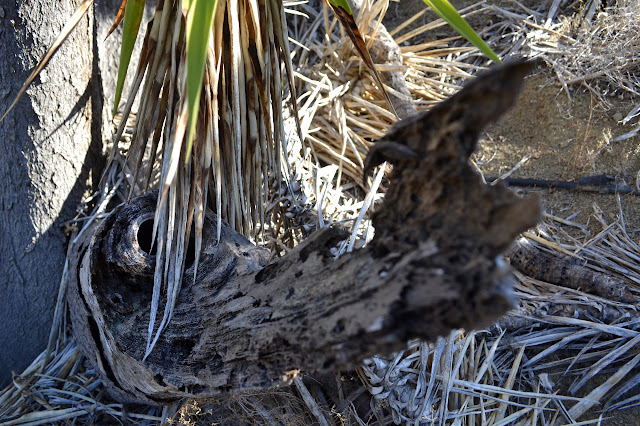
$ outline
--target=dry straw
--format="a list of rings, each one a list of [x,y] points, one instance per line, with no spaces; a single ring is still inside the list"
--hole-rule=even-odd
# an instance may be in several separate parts
[[[611,108],[614,100],[626,94],[635,97],[640,96],[640,3],[634,0],[619,0],[612,6],[605,8],[600,1],[592,0],[587,2],[582,9],[569,17],[558,15],[560,4],[572,2],[555,0],[549,9],[543,8],[533,10],[522,7],[517,10],[507,10],[494,5],[489,6],[491,11],[498,17],[497,22],[501,22],[500,34],[510,42],[509,52],[516,52],[529,56],[542,58],[553,71],[566,90],[567,95],[571,99],[569,86],[579,84],[591,91],[605,109]],[[638,123],[640,103],[622,119],[623,124],[630,122]],[[631,137],[637,133],[637,129],[624,137]],[[565,7],[576,7],[576,4],[570,4]]]
[[[607,299],[516,273],[515,291],[521,306],[489,330],[469,333],[457,330],[434,342],[409,342],[407,350],[387,359],[376,357],[364,361],[359,371],[309,380],[296,380],[294,388],[258,394],[242,394],[224,400],[188,401],[181,406],[127,408],[108,399],[94,371],[88,369],[77,347],[67,334],[66,315],[57,315],[49,348],[0,393],[0,423],[6,425],[109,423],[156,424],[166,420],[173,424],[312,424],[427,424],[480,425],[595,424],[611,410],[639,404],[640,399],[633,390],[640,380],[638,373],[640,328],[636,305]],[[335,248],[336,256],[367,241],[373,235],[367,213],[384,195],[384,168],[362,187],[362,166],[369,146],[394,120],[374,82],[339,32],[339,27],[318,4],[288,4],[297,14],[289,17],[297,84],[304,143],[295,137],[294,125],[285,125],[286,154],[290,168],[284,168],[282,190],[276,190],[266,207],[264,243],[281,255],[316,228],[340,222],[354,230],[352,237]],[[631,0],[600,13],[590,7],[571,21],[559,13],[560,0],[531,11],[514,1],[513,10],[480,3],[465,10],[464,15],[493,14],[497,19],[480,33],[501,56],[518,53],[544,57],[567,86],[576,82],[638,93],[633,68],[637,59],[638,5]],[[422,12],[391,32],[401,46],[406,84],[415,105],[421,110],[450,94],[487,61],[456,37],[426,42],[429,31],[446,26],[441,20],[428,21]],[[640,291],[640,248],[627,232],[621,211],[611,224],[595,206],[593,215],[603,231],[592,237],[584,225],[548,214],[539,229],[527,235],[529,243],[556,256],[570,255],[584,266],[627,282],[634,296]],[[79,227],[102,217],[111,199],[126,198],[121,183],[132,175],[121,151],[115,166],[108,173],[94,213],[77,217]],[[388,4],[378,1],[368,8],[366,2],[359,22],[377,22]],[[620,48],[607,51],[620,57],[607,63],[624,66],[603,67],[597,50],[613,42]],[[65,306],[61,297],[57,312],[64,313]],[[616,32],[610,30],[623,19]]]

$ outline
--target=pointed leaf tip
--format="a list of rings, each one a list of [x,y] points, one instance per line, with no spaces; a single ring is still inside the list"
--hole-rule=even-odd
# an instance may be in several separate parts
[[[57,51],[58,49],[77,25],[88,10],[90,5],[93,3],[93,0],[84,0],[77,8],[61,30],[58,36],[49,49],[31,73],[25,82],[9,107],[0,118],[1,123],[9,113],[15,106],[38,75]]]
[[[106,37],[105,35],[105,41],[120,24],[123,21],[124,17],[127,0],[123,0],[116,14],[116,16],[112,25],[107,33]]]
[[[346,0],[325,0],[325,2],[340,22],[343,28],[348,35],[359,55],[365,64],[370,70],[376,83],[379,87],[390,109],[397,118],[399,117],[391,100],[377,71],[369,52],[363,37],[360,32],[348,3]]]
[[[486,44],[482,39],[460,15],[448,0],[423,0],[425,4],[433,10],[453,28],[481,51],[487,57],[497,63],[501,63],[500,59]]]

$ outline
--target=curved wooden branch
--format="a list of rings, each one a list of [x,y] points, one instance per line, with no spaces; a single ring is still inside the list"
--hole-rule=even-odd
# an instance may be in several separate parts
[[[159,404],[185,397],[201,397],[246,390],[263,389],[289,383],[298,370],[353,369],[363,357],[402,349],[409,338],[432,339],[455,328],[479,328],[492,322],[512,307],[511,274],[500,255],[520,232],[536,224],[541,210],[536,198],[521,199],[500,185],[485,186],[467,163],[480,131],[513,103],[530,63],[505,64],[471,82],[466,88],[431,111],[397,123],[367,158],[368,167],[389,158],[395,162],[386,198],[374,214],[375,238],[367,247],[334,260],[331,249],[347,235],[336,227],[314,233],[285,257],[268,264],[269,254],[225,225],[220,243],[216,246],[214,213],[207,212],[202,253],[195,283],[193,266],[187,268],[174,317],[150,356],[142,362],[146,340],[154,265],[147,231],[153,219],[156,193],[148,194],[114,210],[82,244],[75,255],[69,298],[75,337],[114,397],[118,400]]]

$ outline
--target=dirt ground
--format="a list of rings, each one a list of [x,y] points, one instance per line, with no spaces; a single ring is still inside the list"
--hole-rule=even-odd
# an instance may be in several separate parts
[[[613,107],[605,109],[585,86],[569,86],[569,95],[551,71],[542,65],[528,80],[516,106],[497,123],[489,128],[474,158],[485,177],[498,177],[511,170],[524,158],[529,157],[510,177],[565,181],[573,181],[592,176],[605,175],[619,184],[634,187],[640,182],[640,137],[636,136],[619,142],[611,142],[616,138],[633,130],[633,121],[622,126],[621,121],[640,101],[625,92],[617,91],[608,100]],[[594,202],[611,218],[620,213],[615,195],[573,190],[547,190],[533,189],[543,197],[546,212],[564,218],[577,214],[572,221],[592,225],[591,217]],[[425,8],[423,0],[404,0],[391,4],[383,22],[391,30]],[[634,195],[622,195],[621,204],[630,235],[640,237],[640,198]],[[491,17],[480,14],[467,19],[471,26],[479,32]],[[455,35],[451,28],[443,27],[425,35],[426,39]],[[473,0],[452,0],[451,4],[459,10],[478,2]],[[417,19],[413,27],[436,18],[435,13],[428,11],[425,18]],[[488,3],[513,8],[514,1],[495,0]],[[540,6],[540,1],[525,0],[519,3],[526,7]],[[592,231],[598,232],[598,228],[594,223]],[[567,10],[567,14],[575,11]]]
[[[577,181],[581,178],[600,175],[605,175],[624,185],[635,187],[640,165],[640,139],[636,136],[616,143],[611,140],[632,130],[631,124],[623,125],[618,122],[640,101],[624,94],[612,100],[615,108],[605,111],[598,103],[591,92],[581,87],[571,88],[571,101],[561,86],[548,69],[541,68],[529,78],[516,106],[496,124],[490,127],[475,158],[486,177],[496,177],[508,172],[524,158],[530,158],[510,176],[514,178],[528,178],[563,181]],[[577,214],[572,221],[593,226],[592,232],[600,231],[590,218],[594,202],[611,218],[620,213],[615,194],[603,194],[573,190],[536,190],[543,198],[546,212],[564,218]],[[622,195],[621,203],[629,234],[636,237],[640,231],[640,199],[634,195]]]
[[[593,94],[583,87],[572,87],[570,100],[561,85],[548,69],[542,68],[529,78],[516,106],[497,123],[488,129],[475,158],[486,178],[500,176],[514,168],[524,157],[531,157],[510,177],[566,181],[576,181],[581,178],[599,175],[605,175],[634,188],[640,171],[640,138],[636,136],[619,142],[610,141],[632,130],[632,126],[618,123],[640,100],[624,95],[611,99],[612,109],[605,111],[594,98]],[[620,213],[615,193],[603,194],[573,190],[551,189],[526,189],[540,194],[546,212],[562,218],[569,218],[576,223],[588,225],[590,233],[573,236],[588,239],[602,230],[602,226],[591,217],[594,212],[594,204],[600,208],[610,222]],[[640,237],[640,197],[632,194],[621,196],[620,202],[627,227],[628,234],[638,241]],[[605,426],[640,425],[640,408],[636,407],[631,409],[612,412],[601,424]],[[604,377],[596,377],[588,392],[605,381]],[[596,413],[583,418],[595,418]]]

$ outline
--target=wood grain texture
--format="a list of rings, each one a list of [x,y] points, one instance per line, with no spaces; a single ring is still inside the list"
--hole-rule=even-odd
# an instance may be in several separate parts
[[[511,289],[512,275],[500,256],[519,233],[536,224],[541,212],[537,198],[521,199],[500,185],[485,186],[467,163],[480,131],[513,103],[530,63],[516,63],[502,66],[478,78],[453,97],[426,113],[398,122],[383,139],[384,143],[372,149],[367,166],[389,158],[395,163],[385,199],[374,215],[375,237],[367,247],[334,260],[330,249],[347,236],[341,228],[329,228],[314,233],[286,256],[268,264],[269,252],[257,247],[225,225],[220,243],[216,246],[214,213],[207,212],[203,251],[195,281],[193,267],[187,268],[174,318],[150,356],[142,362],[147,333],[154,257],[146,252],[150,246],[144,230],[153,216],[157,194],[153,192],[117,208],[101,223],[76,252],[69,298],[75,335],[112,394],[121,401],[163,403],[184,397],[203,397],[247,390],[265,389],[289,383],[299,370],[318,371],[353,369],[362,358],[402,349],[409,338],[432,339],[455,328],[475,329],[490,324],[514,305]]]
[[[551,254],[538,248],[522,236],[504,252],[510,261],[510,265],[529,277],[545,282],[570,288],[608,299],[631,304],[638,303],[638,298],[631,292],[627,282],[610,274],[600,272],[590,268],[585,260],[555,253]]]

